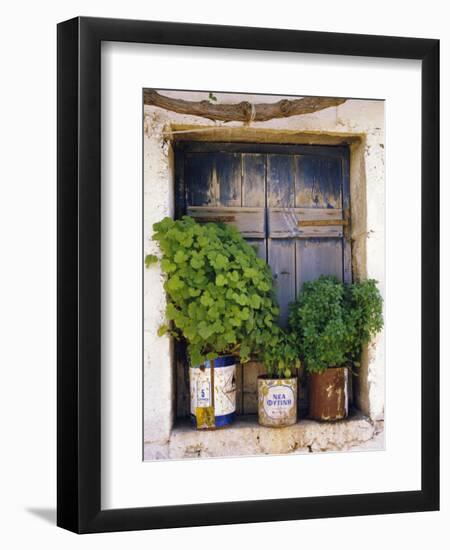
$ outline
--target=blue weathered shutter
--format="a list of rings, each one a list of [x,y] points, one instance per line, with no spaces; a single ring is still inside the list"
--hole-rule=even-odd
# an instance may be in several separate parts
[[[343,147],[332,147],[201,143],[179,143],[176,148],[176,215],[188,214],[202,221],[222,221],[236,225],[248,241],[257,246],[259,255],[268,261],[276,281],[276,290],[281,312],[280,323],[286,325],[289,305],[295,299],[305,281],[316,279],[322,274],[334,275],[341,280],[351,281],[351,260],[350,245],[347,239],[349,218],[349,184],[348,151]],[[256,390],[256,377],[262,370],[260,365],[254,364],[238,371],[238,413],[253,413],[257,411]],[[188,413],[188,399],[187,376],[184,359],[181,354],[177,371],[177,408],[179,417]],[[301,402],[305,405],[304,390],[300,390]]]

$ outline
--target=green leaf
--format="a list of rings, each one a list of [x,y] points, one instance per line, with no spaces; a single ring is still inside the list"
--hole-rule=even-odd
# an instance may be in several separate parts
[[[214,302],[214,301],[208,291],[205,291],[202,295],[200,299],[201,304],[206,307],[207,307],[213,304]]]
[[[250,316],[250,311],[248,307],[244,307],[240,312],[240,318],[243,320],[248,320]]]
[[[178,315],[179,310],[177,310],[177,309],[173,303],[169,302],[166,307],[166,315],[167,319],[172,320]]]
[[[244,275],[246,278],[253,279],[257,277],[258,273],[258,272],[256,269],[252,268],[245,268],[244,271]]]
[[[224,334],[224,336],[225,340],[229,343],[235,343],[236,341],[236,333],[233,331],[229,331]]]
[[[150,255],[146,255],[145,260],[145,264],[146,268],[147,268],[151,267],[149,266],[158,262],[158,258],[157,256],[153,254],[148,254]]]
[[[204,260],[201,258],[192,258],[190,262],[191,267],[192,267],[195,269],[199,269],[203,267],[204,265]]]
[[[234,298],[237,303],[243,306],[248,304],[249,302],[248,297],[244,294],[235,294]]]
[[[267,292],[270,290],[271,286],[265,281],[262,281],[258,283],[257,286],[258,289],[264,291],[262,292]]]
[[[210,308],[209,309],[207,314],[209,318],[213,319],[217,319],[219,316],[219,312],[217,307],[215,306],[214,306]]]
[[[273,321],[273,317],[270,315],[265,315],[264,320],[265,325],[270,328],[272,325]]]
[[[182,280],[176,275],[174,275],[168,280],[166,284],[168,289],[172,291],[176,291],[182,288],[183,288],[184,284]]]
[[[213,331],[210,324],[204,323],[206,322],[200,322],[198,328],[198,332],[201,337],[205,340],[206,340],[212,335]]]
[[[186,261],[187,257],[187,256],[183,250],[178,250],[175,255],[174,258],[175,263],[180,264]]]
[[[162,337],[164,335],[168,332],[169,328],[168,326],[164,324],[159,327],[157,332],[158,336]]]
[[[220,274],[216,276],[215,282],[217,286],[222,286],[226,285],[227,281],[227,280],[224,275]]]
[[[198,366],[203,363],[203,358],[200,349],[196,346],[190,346],[188,349],[190,360],[192,366]]]
[[[226,268],[229,262],[228,258],[225,256],[221,254],[218,254],[216,257],[214,262],[216,269],[222,269]]]
[[[167,274],[176,271],[177,268],[175,264],[174,264],[169,260],[165,258],[164,257],[161,261],[161,267],[163,271]]]

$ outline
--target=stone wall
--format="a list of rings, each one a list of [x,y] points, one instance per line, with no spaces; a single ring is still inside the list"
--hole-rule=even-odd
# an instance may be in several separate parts
[[[377,279],[384,297],[385,263],[384,141],[384,103],[380,101],[349,100],[343,104],[311,114],[248,124],[233,122],[224,123],[209,121],[201,117],[181,115],[155,107],[144,106],[144,254],[155,253],[157,248],[151,239],[153,223],[168,215],[173,215],[174,203],[174,166],[172,141],[178,139],[214,141],[240,141],[268,143],[349,144],[351,152],[350,171],[352,223],[352,257],[354,278],[369,277]],[[172,364],[172,346],[169,337],[158,338],[156,332],[164,317],[165,299],[162,276],[158,267],[145,270],[144,281],[144,440],[149,449],[145,457],[151,458],[150,448],[159,449],[161,457],[168,454],[160,450],[169,445],[174,415],[174,376]],[[379,426],[384,417],[384,335],[382,332],[365,352],[356,385],[356,402],[359,409],[373,422]],[[239,102],[244,99],[252,103],[278,101],[281,97],[231,94],[215,94],[219,102]],[[208,93],[192,92],[164,92],[165,95],[191,100],[206,100]]]

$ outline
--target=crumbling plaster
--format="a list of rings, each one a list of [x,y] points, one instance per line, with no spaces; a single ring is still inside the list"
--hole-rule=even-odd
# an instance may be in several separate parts
[[[233,122],[226,123],[210,121],[201,117],[181,115],[155,107],[144,106],[144,254],[157,253],[156,245],[151,239],[153,223],[165,216],[173,216],[174,206],[173,186],[174,168],[172,141],[181,139],[215,141],[273,142],[315,144],[348,144],[350,148],[350,162],[353,274],[355,278],[371,277],[379,281],[381,291],[384,297],[385,261],[384,147],[384,102],[378,101],[348,100],[346,103],[311,114],[248,124]],[[144,440],[149,448],[168,448],[170,444],[174,414],[174,377],[172,365],[172,347],[169,337],[158,338],[156,332],[164,317],[165,299],[162,274],[157,266],[144,272]],[[384,419],[384,335],[383,333],[366,349],[356,382],[356,402],[360,410],[374,423]],[[204,100],[208,94],[197,92],[164,92],[165,94],[192,100]],[[220,102],[242,101],[242,94],[215,94]],[[244,99],[251,102],[279,101],[279,97],[248,95]]]

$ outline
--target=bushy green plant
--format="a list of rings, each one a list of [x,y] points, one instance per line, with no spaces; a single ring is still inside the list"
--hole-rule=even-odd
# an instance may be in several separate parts
[[[359,366],[359,360],[362,346],[370,342],[373,336],[381,331],[383,327],[383,300],[377,287],[377,283],[374,279],[369,279],[346,286],[346,300],[347,326],[353,331],[353,335],[350,341],[349,357],[356,366]]]
[[[176,338],[183,336],[187,343],[189,357],[192,365],[202,364],[206,359],[214,359],[220,355],[231,354],[239,356],[241,362],[248,361],[252,353],[259,353],[267,332],[271,330],[278,315],[278,308],[274,299],[272,277],[269,267],[262,259],[258,258],[255,249],[246,242],[236,228],[220,223],[199,224],[192,218],[186,216],[176,222],[168,217],[155,224],[153,239],[158,242],[162,253],[161,267],[166,277],[164,285],[168,298],[166,312],[167,323],[160,328],[159,335],[169,332]],[[159,259],[150,254],[145,260],[147,266]]]
[[[269,378],[291,378],[295,373],[296,369],[300,369],[300,351],[297,336],[275,325],[272,330],[267,332],[262,359]]]
[[[373,336],[381,330],[383,325],[382,308],[382,299],[375,280],[367,280],[346,285],[331,276],[322,276],[317,280],[305,283],[298,299],[291,307],[289,322],[292,331],[298,336],[306,371],[320,373],[333,366],[341,366],[350,362],[358,366],[363,345],[367,344]]]

